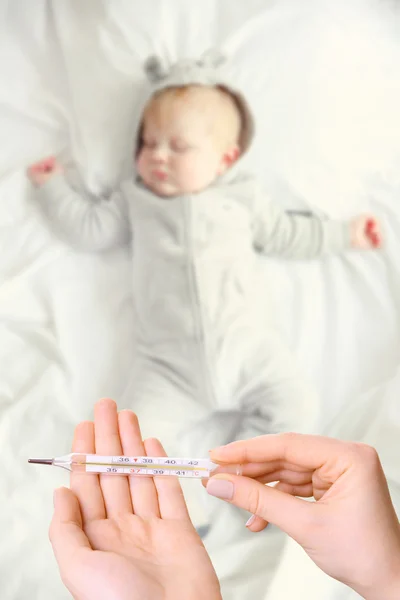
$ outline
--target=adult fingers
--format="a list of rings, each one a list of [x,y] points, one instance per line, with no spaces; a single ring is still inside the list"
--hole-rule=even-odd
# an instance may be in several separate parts
[[[254,480],[242,476],[224,475],[216,475],[208,480],[206,489],[208,493],[246,510],[277,526],[289,535],[295,539],[302,537],[310,522],[313,506],[308,502],[292,496],[272,487],[264,485]]]
[[[265,484],[279,481],[294,485],[301,485],[313,483],[312,482],[313,471],[292,471],[288,469],[282,469],[268,474],[253,478],[260,482]]]
[[[182,490],[178,478],[174,477],[154,476],[154,482],[157,492],[161,518],[165,519],[190,520],[189,514]],[[148,456],[156,456],[165,457],[167,455],[161,443],[156,439],[149,439],[145,441],[146,452]]]
[[[108,456],[122,455],[122,448],[120,436],[117,409],[116,403],[110,399],[103,399],[96,403],[94,410],[95,418],[95,440],[96,454]],[[108,517],[116,517],[133,511],[128,479],[126,475],[116,475],[100,474],[100,484],[102,491]]]
[[[138,516],[143,518],[156,517],[160,516],[157,493],[153,479],[154,478],[131,475],[128,479],[134,513]],[[124,410],[119,413],[118,418],[121,443],[124,456],[146,456],[146,450],[143,441],[137,416],[131,410]]]
[[[72,472],[70,479],[71,488],[78,499],[80,505],[84,528],[90,521],[104,519],[106,516],[105,506],[98,475],[84,472]],[[94,425],[92,422],[81,422],[75,429],[74,437],[72,447],[72,452],[86,454],[95,454]]]
[[[210,456],[211,460],[218,463],[241,464],[272,461],[284,461],[298,466],[305,470],[316,470],[329,461],[335,461],[340,455],[341,459],[338,463],[338,476],[346,467],[346,450],[350,447],[348,443],[326,437],[291,433],[275,434],[262,436],[248,440],[237,441],[211,451]]]
[[[246,527],[251,531],[255,533],[257,533],[263,530],[269,525],[268,521],[257,515],[252,515],[248,520],[246,524]]]
[[[305,498],[311,498],[313,495],[313,487],[312,483],[298,484],[298,485],[290,483],[284,482],[278,482],[274,488],[274,489],[279,490],[287,494],[294,496]]]
[[[313,496],[313,488],[312,483],[300,484],[297,485],[285,482],[279,481],[274,487],[275,490],[279,490],[287,494],[290,494],[294,496],[304,497],[307,498]],[[249,518],[246,524],[246,527],[253,532],[259,532],[263,530],[267,527],[269,523],[263,518],[255,514]]]
[[[77,553],[83,549],[85,551],[92,551],[88,539],[82,529],[82,520],[79,503],[77,498],[72,491],[66,488],[61,488],[55,491],[54,498],[54,512],[50,528],[49,535],[55,556],[61,572],[63,575],[70,568],[73,560],[77,558]]]

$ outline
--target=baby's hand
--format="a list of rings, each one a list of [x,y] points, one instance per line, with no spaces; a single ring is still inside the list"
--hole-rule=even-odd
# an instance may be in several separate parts
[[[383,238],[381,224],[374,216],[368,215],[363,215],[354,219],[351,223],[351,243],[353,248],[362,249],[377,249],[382,247],[382,240]]]
[[[35,186],[39,187],[46,183],[53,175],[63,172],[63,167],[59,164],[54,156],[51,156],[36,163],[30,166],[27,170],[27,175],[30,180]]]

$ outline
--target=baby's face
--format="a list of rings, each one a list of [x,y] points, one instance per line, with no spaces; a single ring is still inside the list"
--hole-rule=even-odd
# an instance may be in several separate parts
[[[158,195],[167,197],[195,193],[204,189],[226,170],[229,160],[224,152],[223,145],[218,142],[207,117],[192,107],[185,107],[184,111],[177,103],[166,112],[158,113],[149,111],[145,116],[143,126],[142,146],[137,161],[138,172],[146,186]]]

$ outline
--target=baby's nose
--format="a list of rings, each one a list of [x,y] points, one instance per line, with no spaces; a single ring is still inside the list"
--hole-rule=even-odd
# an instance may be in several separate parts
[[[160,148],[156,148],[153,152],[153,160],[158,163],[164,163],[167,161],[168,155],[166,149],[162,148],[158,147]]]

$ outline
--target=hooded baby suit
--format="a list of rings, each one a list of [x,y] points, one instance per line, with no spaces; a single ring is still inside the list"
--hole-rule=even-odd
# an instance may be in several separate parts
[[[132,247],[132,273],[134,289],[136,356],[123,404],[135,410],[149,435],[160,436],[170,455],[204,456],[211,447],[236,439],[283,430],[310,431],[314,430],[318,403],[314,392],[308,387],[287,348],[273,332],[263,330],[249,300],[257,293],[256,269],[257,253],[293,259],[311,259],[325,254],[343,251],[350,247],[349,224],[286,213],[271,202],[259,188],[255,178],[244,173],[239,159],[229,170],[206,189],[194,194],[163,198],[148,190],[136,174],[108,199],[93,198],[86,191],[73,189],[63,175],[56,175],[38,190],[41,205],[57,234],[73,246],[88,251],[102,251],[130,242]],[[146,62],[147,81],[134,139],[139,140],[143,110],[153,94],[165,88],[188,85],[223,86],[231,92],[240,108],[243,124],[241,146],[243,155],[252,140],[253,120],[243,96],[228,82],[225,63],[218,54],[209,53],[198,61],[184,60],[165,71],[155,57]]]

